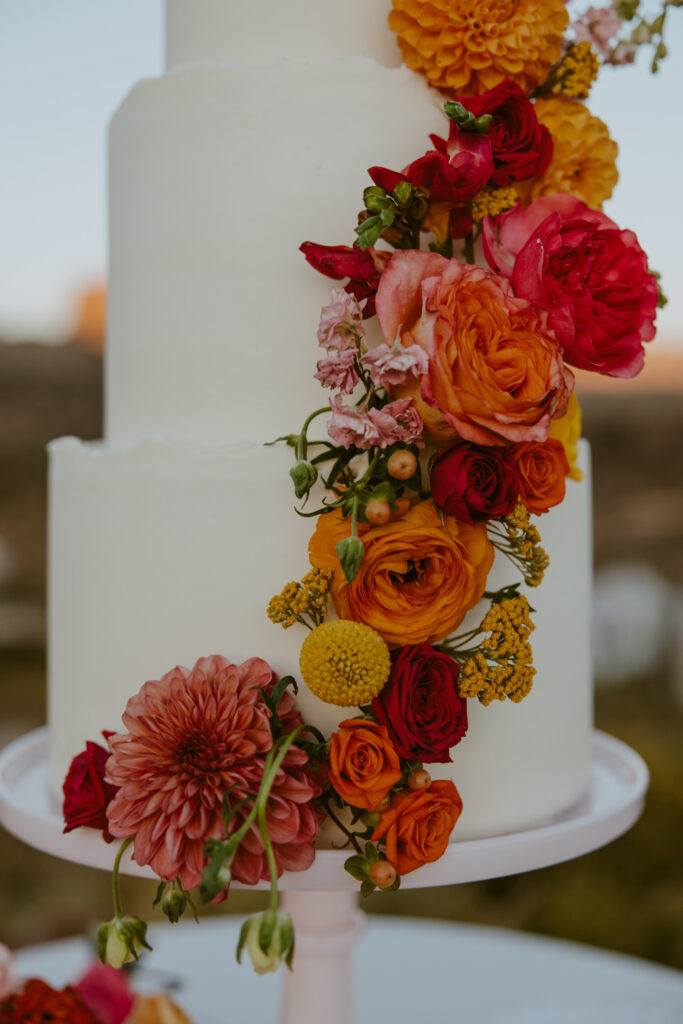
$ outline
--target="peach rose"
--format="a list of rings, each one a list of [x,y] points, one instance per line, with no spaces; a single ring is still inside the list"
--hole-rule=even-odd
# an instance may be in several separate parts
[[[340,723],[338,731],[332,734],[330,741],[329,760],[329,775],[332,786],[342,799],[354,807],[372,810],[377,806],[401,777],[400,759],[390,740],[387,728],[372,721],[360,719],[348,719]]]
[[[515,474],[519,498],[530,511],[537,515],[547,512],[552,507],[561,503],[565,495],[565,478],[571,471],[564,447],[559,440],[550,439],[543,443],[526,443],[518,446],[515,450]]]
[[[382,277],[377,295],[377,311],[382,332],[390,344],[399,332],[404,346],[418,344],[427,352],[430,362],[428,371],[416,382],[412,381],[395,389],[399,397],[412,397],[425,425],[425,434],[434,440],[449,441],[460,436],[478,444],[495,445],[547,439],[551,417],[563,413],[575,380],[565,365],[545,313],[536,310],[529,301],[516,298],[508,281],[489,271],[432,253],[411,251],[394,253]]]
[[[310,561],[314,567],[333,569],[331,595],[340,618],[363,622],[380,634],[389,646],[439,641],[453,631],[483,594],[494,553],[484,526],[465,524],[448,515],[441,518],[432,501],[423,501],[413,505],[384,525],[375,527],[359,523],[358,530],[365,548],[359,570],[352,584],[347,585],[335,551],[337,542],[350,535],[350,523],[338,511],[318,516],[316,528],[309,544]]]
[[[424,864],[438,860],[446,850],[451,833],[462,811],[462,800],[454,784],[449,780],[437,780],[432,782],[428,789],[419,791],[402,791],[394,796],[389,810],[382,814],[381,822],[373,832],[372,841],[384,839],[387,859],[393,864],[400,876],[420,867]]]

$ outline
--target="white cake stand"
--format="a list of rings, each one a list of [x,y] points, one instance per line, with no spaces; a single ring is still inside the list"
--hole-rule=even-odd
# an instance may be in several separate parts
[[[643,760],[627,745],[597,730],[592,736],[589,791],[580,804],[538,828],[487,839],[452,842],[443,858],[406,876],[401,885],[410,888],[470,882],[533,870],[579,856],[610,842],[631,827],[641,813],[649,775]],[[279,1024],[319,1024],[323,1005],[325,1024],[353,1024],[351,955],[363,929],[363,915],[356,906],[357,883],[342,868],[349,851],[320,850],[312,867],[303,873],[285,873],[278,884],[283,891],[283,903],[295,920],[297,940],[295,972],[285,976]],[[0,822],[17,837],[40,850],[84,865],[111,870],[117,846],[104,844],[98,831],[83,829],[63,835],[60,810],[51,797],[48,782],[48,730],[39,729],[11,743],[0,755]],[[124,857],[122,868],[127,874],[155,878],[151,871]]]

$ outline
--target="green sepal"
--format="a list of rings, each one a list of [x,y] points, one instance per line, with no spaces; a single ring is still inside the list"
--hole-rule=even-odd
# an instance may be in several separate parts
[[[361,883],[360,892],[362,897],[367,897],[375,891],[376,887],[374,883],[368,879]]]

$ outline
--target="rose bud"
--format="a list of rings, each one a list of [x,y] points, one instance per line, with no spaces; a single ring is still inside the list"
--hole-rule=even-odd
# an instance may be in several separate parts
[[[246,946],[255,971],[260,974],[276,971],[284,960],[291,971],[294,952],[294,928],[290,915],[282,910],[268,910],[259,914],[253,915],[244,922],[240,934],[236,955],[238,963],[241,963],[242,952]]]
[[[316,482],[318,475],[317,469],[309,462],[304,460],[300,460],[290,469],[289,474],[294,483],[296,497],[299,499],[307,495],[311,488]]]
[[[362,560],[364,552],[364,548],[362,540],[356,534],[343,539],[336,544],[336,553],[343,571],[347,584],[351,584],[356,576]]]
[[[391,508],[387,501],[379,500],[372,500],[367,505],[365,511],[366,517],[369,523],[376,526],[383,525],[388,522],[391,516]]]
[[[102,923],[99,927],[97,933],[97,949],[99,957],[103,964],[119,969],[126,963],[138,960],[139,955],[143,948],[152,949],[146,940],[146,923],[137,917],[129,916],[122,918],[116,917],[109,922]]]
[[[407,784],[409,788],[414,791],[427,790],[431,784],[432,779],[429,773],[425,769],[421,768],[416,770],[408,775]]]
[[[393,864],[386,860],[379,860],[373,864],[369,870],[369,878],[378,888],[383,889],[391,887],[394,883],[397,877],[397,872]]]
[[[392,453],[387,462],[387,470],[390,476],[396,479],[405,481],[411,478],[414,474],[417,468],[417,458],[412,452],[406,449],[402,449]]]

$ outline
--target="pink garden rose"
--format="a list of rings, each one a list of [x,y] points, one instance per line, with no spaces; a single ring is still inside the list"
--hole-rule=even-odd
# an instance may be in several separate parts
[[[654,337],[658,292],[656,278],[649,272],[647,257],[633,232],[619,229],[613,221],[569,194],[542,197],[524,210],[518,207],[498,217],[495,226],[488,217],[484,224],[484,248],[489,264],[510,279],[516,295],[527,299],[547,311],[549,322],[562,348],[565,361],[574,366],[618,377],[634,377],[642,368],[644,360],[643,344]]]
[[[545,313],[534,308],[529,301],[515,296],[509,283],[492,272],[432,253],[407,251],[395,253],[382,277],[376,300],[379,322],[385,338],[394,339],[399,331],[404,346],[419,345],[429,356],[428,370],[416,381],[408,381],[394,390],[397,398],[412,398],[425,425],[425,434],[433,440],[448,441],[462,437],[477,444],[499,445],[547,438],[551,418],[564,412],[574,381],[563,362]]]

